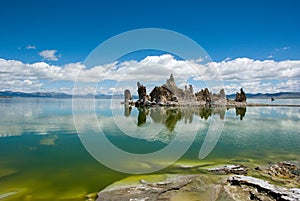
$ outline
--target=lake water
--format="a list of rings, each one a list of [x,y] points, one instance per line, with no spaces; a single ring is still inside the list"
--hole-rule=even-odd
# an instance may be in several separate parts
[[[252,166],[280,161],[299,161],[300,153],[300,107],[252,107],[232,109],[220,108],[216,109],[200,108],[156,108],[141,110],[134,108],[127,108],[120,104],[120,100],[97,100],[93,101],[86,99],[78,100],[74,106],[76,115],[73,119],[72,100],[68,99],[50,99],[14,98],[12,99],[0,99],[0,200],[86,200],[85,196],[99,191],[114,182],[129,176],[130,174],[115,171],[98,162],[99,158],[94,154],[95,150],[87,149],[86,139],[95,139],[100,131],[106,136],[108,140],[118,148],[134,154],[144,154],[156,152],[167,147],[176,139],[178,150],[182,152],[175,165],[169,166],[154,173],[196,173],[184,170],[178,166],[194,164],[204,166],[241,163]],[[118,168],[125,171],[136,170],[142,171],[159,166],[169,159],[165,156],[143,166],[138,163],[121,158],[116,162],[114,158],[111,165],[118,164]],[[208,136],[209,130],[214,120],[222,123],[222,132],[212,132],[212,135]],[[280,100],[280,104],[300,104],[298,99],[292,100]],[[110,150],[102,150],[99,156],[114,157]],[[208,144],[212,148],[207,150],[199,159],[199,151]],[[184,154],[183,145],[192,144]],[[99,147],[103,149],[103,145],[99,141]],[[252,98],[251,102],[256,102]]]

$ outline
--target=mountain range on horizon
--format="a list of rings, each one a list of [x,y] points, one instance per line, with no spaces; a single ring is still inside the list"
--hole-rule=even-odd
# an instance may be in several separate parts
[[[24,92],[2,91],[0,93],[0,98],[25,97],[23,98],[72,98],[73,96],[74,95],[64,93],[48,92],[36,92],[28,93]],[[268,99],[272,97],[276,99],[300,99],[300,92],[279,92],[277,93],[246,93],[247,98],[252,99]],[[86,94],[88,95],[76,95],[76,97],[83,98],[109,99],[113,98],[116,99],[122,99],[124,98],[124,94],[95,94],[97,95],[90,94]],[[234,99],[236,95],[237,94],[230,94],[225,96],[228,99]],[[133,100],[134,99],[138,99],[138,95],[132,95]]]

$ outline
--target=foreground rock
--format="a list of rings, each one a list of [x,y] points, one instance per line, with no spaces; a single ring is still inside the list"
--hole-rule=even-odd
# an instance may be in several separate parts
[[[224,186],[224,188],[228,194],[232,197],[232,199],[237,201],[244,200],[265,200],[269,201],[273,200],[288,201],[296,201],[300,200],[300,188],[292,188],[290,189],[277,186],[271,184],[266,181],[252,177],[248,176],[239,175],[237,176],[233,176],[228,179],[228,184]]]
[[[213,168],[201,170],[200,166],[180,166],[184,171],[193,170],[198,171],[199,174],[192,174],[183,175],[179,174],[169,175],[157,175],[139,176],[134,183],[132,183],[133,177],[128,178],[129,184],[124,181],[118,182],[98,193],[98,201],[115,200],[119,201],[138,200],[153,201],[162,200],[166,201],[179,200],[183,200],[194,201],[198,200],[207,201],[239,201],[250,200],[273,201],[300,201],[299,174],[299,168],[295,163],[287,162],[279,162],[266,167],[267,166],[258,167],[251,169],[243,165],[229,165]],[[280,185],[271,184],[267,181],[250,176],[244,176],[250,174],[271,179]],[[208,171],[215,174],[208,174],[204,172]],[[153,181],[153,177],[161,179]]]
[[[213,187],[205,184],[205,176],[202,177],[198,175],[177,175],[176,177],[170,178],[164,181],[151,183],[144,180],[140,180],[140,184],[128,186],[123,186],[115,188],[109,188],[104,190],[99,193],[97,201],[111,201],[118,200],[116,201],[143,200],[147,201],[166,200],[170,200],[174,199],[183,200],[199,200],[199,197],[203,197],[208,196],[210,200],[217,200],[218,197],[213,197],[219,195],[220,191],[220,185],[213,185]],[[204,195],[208,193],[210,195]]]
[[[300,201],[300,188],[286,188],[270,184],[266,181],[249,176],[239,175],[235,175],[224,179],[224,176],[219,176],[198,174],[196,175],[173,175],[173,177],[159,182],[149,182],[146,180],[141,179],[138,184],[109,187],[99,193],[97,201],[117,201],[140,200],[155,201],[162,200],[166,201],[170,200],[185,200],[194,201],[198,200],[207,201],[236,201],[253,200],[274,201],[278,200],[285,201]]]

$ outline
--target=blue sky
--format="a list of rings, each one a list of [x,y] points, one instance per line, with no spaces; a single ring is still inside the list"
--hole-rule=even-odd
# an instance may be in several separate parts
[[[229,0],[225,1],[188,1],[160,1],[156,0],[148,1],[135,0],[125,1],[118,1],[114,0],[108,1],[61,1],[57,0],[47,1],[30,0],[26,1],[1,1],[0,12],[0,58],[6,61],[11,60],[19,61],[23,64],[31,64],[42,62],[62,68],[67,64],[82,63],[91,51],[104,41],[120,33],[134,29],[147,28],[160,28],[172,30],[188,36],[204,48],[215,62],[219,62],[244,58],[262,61],[267,60],[273,60],[277,62],[292,60],[300,60],[300,1],[295,0],[263,1],[256,0],[248,1]],[[296,85],[289,89],[290,91],[297,90],[299,86],[298,73],[294,73],[291,79]],[[290,76],[281,79],[285,82],[290,81]],[[42,78],[38,78],[39,82],[45,83]],[[299,68],[298,64],[293,64],[294,68]],[[0,87],[1,91],[10,87]],[[263,79],[260,83],[267,82]],[[270,80],[271,84],[275,81]],[[36,82],[27,78],[32,82]]]

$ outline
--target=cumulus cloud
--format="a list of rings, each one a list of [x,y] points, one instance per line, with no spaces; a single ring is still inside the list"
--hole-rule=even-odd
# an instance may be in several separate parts
[[[163,84],[172,72],[178,85],[183,86],[187,84],[193,84],[194,86],[204,81],[208,83],[217,83],[216,80],[220,78],[225,82],[224,86],[226,93],[235,93],[241,86],[249,93],[272,93],[282,91],[300,91],[300,61],[293,61],[287,60],[278,62],[273,60],[256,60],[248,58],[239,58],[232,60],[225,60],[221,62],[211,62],[207,64],[199,64],[192,60],[188,61],[177,60],[169,54],[158,56],[149,56],[140,61],[130,60],[132,61],[116,62],[87,69],[83,63],[71,63],[60,66],[56,65],[51,65],[44,62],[39,62],[31,64],[26,64],[19,61],[0,59],[0,90],[27,91],[39,91],[46,89],[50,91],[61,91],[67,93],[72,93],[72,85],[64,86],[65,82],[72,83],[74,82],[81,83],[80,87],[81,93],[90,93],[95,92],[95,87],[97,84],[97,92],[104,93],[122,93],[125,88],[130,88],[134,93],[136,90],[136,81],[140,81],[147,86],[149,90],[158,83]],[[215,84],[212,88],[216,91],[220,90],[220,85]],[[52,85],[51,89],[46,87]],[[59,86],[55,84],[59,82]]]
[[[260,80],[281,79],[285,79],[300,78],[300,61],[291,61],[289,60],[277,62],[273,60],[263,60],[263,61],[246,58],[236,58],[238,59],[228,61],[216,62],[212,62],[207,65],[210,66],[214,66],[218,71],[222,77],[226,81],[255,81]]]
[[[40,52],[39,51],[39,55],[43,58],[43,60],[53,61],[57,61],[58,59],[57,54],[56,56],[57,50],[44,50]]]
[[[44,62],[40,62],[32,64],[27,64],[20,61],[0,59],[0,90],[22,91],[29,92],[36,91],[40,91],[44,84],[48,82],[63,81],[74,81],[76,77],[77,73],[80,69],[84,68],[81,63],[74,63],[68,64],[61,66],[50,65]]]

